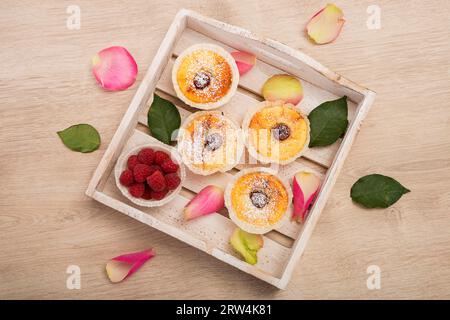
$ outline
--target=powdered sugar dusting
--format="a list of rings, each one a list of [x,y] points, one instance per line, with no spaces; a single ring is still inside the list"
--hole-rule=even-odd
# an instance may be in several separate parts
[[[238,133],[234,128],[232,124],[229,120],[219,114],[211,113],[206,113],[195,118],[182,129],[180,142],[180,149],[185,163],[207,171],[216,171],[231,164],[236,162],[238,141]]]
[[[194,86],[198,89],[203,89],[209,85],[210,83],[210,75],[204,72],[198,72],[195,76],[193,80]]]
[[[199,49],[185,56],[180,65],[177,77],[180,88],[187,97],[191,100],[198,103],[215,102],[219,100],[227,94],[231,87],[232,81],[232,72],[229,64],[224,57],[211,50]]]
[[[254,206],[260,209],[267,205],[267,204],[269,200],[268,196],[262,191],[252,191],[250,194],[250,199]]]
[[[288,206],[288,195],[282,183],[274,176],[268,173],[262,172],[253,172],[242,176],[236,181],[232,191],[232,198],[234,210],[239,218],[247,222],[257,226],[268,225],[272,225],[279,221]]]

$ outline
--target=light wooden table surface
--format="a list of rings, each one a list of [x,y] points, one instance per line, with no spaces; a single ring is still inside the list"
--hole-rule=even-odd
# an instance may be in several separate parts
[[[450,1],[335,1],[344,11],[347,22],[341,35],[333,45],[315,46],[306,39],[303,32],[307,18],[327,2],[310,0],[300,1],[147,1],[4,1],[0,2],[0,135],[0,298],[192,298],[196,299],[227,298],[271,299],[340,298],[450,298]],[[302,50],[344,76],[377,92],[376,102],[365,121],[317,227],[287,289],[280,291],[187,245],[98,203],[83,195],[87,184],[175,14],[182,7],[237,25]],[[132,52],[140,69],[137,84],[125,92],[107,93],[98,88],[90,71],[90,59],[98,50],[113,45],[123,45]],[[393,176],[412,191],[388,210],[364,210],[354,205],[349,198],[350,186],[361,176],[375,172]],[[122,284],[111,284],[104,274],[105,262],[114,255],[155,247],[159,255]],[[55,132],[80,122],[93,124],[102,136],[101,149],[91,154],[74,153],[65,148]],[[72,3],[81,7],[81,30],[66,29],[66,7]],[[81,290],[66,289],[66,268],[73,264],[81,267]],[[368,30],[366,9],[371,3],[381,7],[381,30]],[[381,267],[381,290],[368,290],[366,269],[370,264]]]

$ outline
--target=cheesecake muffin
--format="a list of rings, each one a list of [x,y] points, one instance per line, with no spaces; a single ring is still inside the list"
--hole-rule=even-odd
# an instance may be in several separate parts
[[[244,147],[241,130],[234,122],[218,111],[200,111],[192,114],[185,120],[178,134],[178,150],[183,160],[183,163],[193,172],[197,174],[206,175],[212,174],[216,172],[224,172],[229,170],[235,166],[241,158]]]
[[[259,234],[266,233],[274,229],[278,228],[289,219],[291,208],[290,204],[292,199],[290,187],[287,183],[276,176],[274,171],[267,168],[245,169],[235,176],[232,182],[228,184],[225,194],[225,203],[231,219],[242,229],[250,233]]]
[[[307,116],[303,115],[300,110],[291,104],[285,103],[281,101],[270,102],[264,101],[249,111],[245,117],[243,123],[243,127],[245,138],[245,143],[251,155],[255,158],[264,163],[273,163],[286,164],[291,162],[300,156],[308,147],[310,136],[310,128]]]
[[[229,101],[236,91],[239,80],[239,73],[235,61],[229,53],[219,46],[210,44],[198,44],[188,48],[179,55],[174,64],[172,71],[172,82],[177,95],[182,101],[191,106],[201,109],[208,110],[220,107]]]

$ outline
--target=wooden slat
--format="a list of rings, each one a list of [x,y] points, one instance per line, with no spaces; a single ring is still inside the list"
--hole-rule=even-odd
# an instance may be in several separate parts
[[[260,60],[257,60],[257,62],[250,72],[240,77],[239,86],[257,95],[261,96],[261,90],[264,83],[269,77],[276,74],[287,73]],[[307,114],[320,104],[326,101],[340,98],[338,96],[309,82],[305,79],[301,78],[304,92],[304,96],[300,106]],[[183,32],[175,47],[173,54],[177,56],[185,49],[192,45],[200,43],[210,43],[218,45],[230,52],[237,50],[211,38],[189,28],[186,28]],[[349,100],[349,120],[353,119],[356,108],[356,104]]]
[[[360,104],[357,111],[357,115],[350,124],[344,139],[338,151],[336,159],[334,161],[332,166],[328,171],[317,198],[304,225],[302,232],[295,242],[293,248],[291,257],[285,267],[282,278],[279,285],[280,288],[285,288],[290,280],[295,265],[301,256],[317,223],[331,193],[333,187],[344,164],[344,160],[347,156],[360,128],[360,124],[366,116],[375,98],[376,94],[373,92],[368,90],[365,95],[365,99]]]
[[[113,174],[111,174],[102,193],[113,197],[130,206],[134,207],[141,212],[151,215],[156,221],[149,223],[146,219],[143,222],[151,225],[184,241],[183,233],[189,234],[190,244],[210,254],[216,249],[220,250],[239,259],[239,257],[229,243],[229,239],[236,226],[231,220],[217,213],[206,216],[190,221],[185,221],[182,215],[183,209],[189,199],[183,196],[179,195],[168,204],[161,207],[153,208],[148,208],[138,207],[125,198],[116,187]],[[269,274],[275,277],[281,277],[282,268],[285,264],[290,253],[289,249],[264,236],[264,246],[258,253],[258,263],[254,266],[255,272],[261,272]],[[137,130],[136,129],[125,146],[123,153],[137,146],[147,143],[155,142],[155,139]],[[168,232],[157,226],[158,221],[167,224],[178,229],[181,233]]]
[[[136,126],[140,112],[144,107],[146,102],[151,99],[151,95],[154,91],[156,83],[162,72],[162,66],[169,60],[171,51],[179,37],[181,33],[186,27],[186,19],[187,11],[180,11],[175,18],[170,27],[153,60],[131,102],[129,107],[103,156],[92,177],[85,193],[89,196],[93,196],[96,189],[104,180],[111,168],[112,164],[116,162],[125,141],[132,129]]]
[[[302,52],[287,46],[275,40],[260,37],[247,30],[241,28],[237,26],[230,25],[214,19],[203,17],[196,12],[190,11],[188,18],[188,23],[187,27],[207,36],[212,39],[236,49],[255,53],[258,57],[258,59],[296,76],[304,79],[320,88],[325,88],[329,91],[339,96],[345,95],[357,103],[364,99],[364,93],[367,89],[345,78],[329,69],[317,61]]]

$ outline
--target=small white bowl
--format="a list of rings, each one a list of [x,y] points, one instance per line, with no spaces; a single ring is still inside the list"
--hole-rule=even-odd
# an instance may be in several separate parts
[[[124,196],[137,205],[148,207],[157,207],[165,205],[177,196],[181,189],[185,178],[185,169],[183,164],[181,158],[175,148],[161,143],[152,143],[148,144],[143,144],[135,147],[120,156],[115,165],[115,177],[116,185]],[[181,182],[177,188],[170,191],[162,200],[149,200],[133,197],[129,192],[127,187],[123,186],[120,182],[120,176],[123,171],[127,169],[127,162],[130,155],[137,155],[139,151],[144,148],[151,148],[155,151],[162,151],[168,153],[173,161],[179,165],[178,175],[179,175]]]

